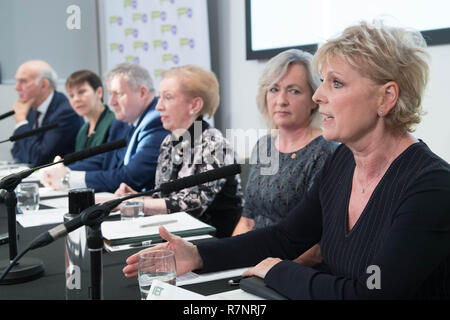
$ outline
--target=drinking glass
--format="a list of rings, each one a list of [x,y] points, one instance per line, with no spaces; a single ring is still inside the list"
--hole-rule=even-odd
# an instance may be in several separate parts
[[[119,207],[121,216],[121,220],[129,220],[134,219],[142,215],[144,215],[144,201],[142,197],[140,198],[133,198],[129,200],[123,202]]]
[[[138,268],[138,278],[141,295],[141,299],[146,301],[152,282],[156,279],[176,286],[176,266],[175,255],[173,251],[165,249],[160,250],[148,250],[141,253],[139,257]]]
[[[27,213],[39,210],[39,187],[38,183],[20,183],[16,189],[17,205],[18,209],[22,210],[22,212]]]

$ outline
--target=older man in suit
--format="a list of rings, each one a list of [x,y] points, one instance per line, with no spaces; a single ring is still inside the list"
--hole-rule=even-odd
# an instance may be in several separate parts
[[[15,112],[14,117],[16,124],[14,135],[21,134],[36,128],[54,123],[58,123],[58,128],[47,131],[15,142],[11,151],[15,160],[23,163],[27,163],[35,166],[47,163],[53,160],[56,155],[64,155],[74,151],[75,139],[78,132],[83,123],[83,119],[76,114],[71,107],[68,100],[63,94],[56,91],[56,74],[49,64],[43,61],[36,60],[26,62],[19,67],[16,74],[16,90],[19,96],[13,108]]]
[[[111,97],[109,105],[115,114],[116,120],[112,125],[108,141],[112,141],[123,138],[127,139],[127,147],[93,157],[84,161],[70,165],[69,169],[62,165],[58,165],[43,172],[42,179],[43,184],[57,189],[69,186],[73,188],[88,187],[100,191],[114,192],[119,186],[121,182],[125,182],[136,190],[153,188],[160,145],[169,132],[162,127],[159,113],[155,108],[157,101],[151,78],[147,70],[134,64],[124,63],[117,66],[107,74],[107,87]]]

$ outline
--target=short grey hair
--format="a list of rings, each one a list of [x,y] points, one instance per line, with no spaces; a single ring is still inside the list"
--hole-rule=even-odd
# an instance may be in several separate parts
[[[138,65],[130,63],[121,63],[116,66],[106,74],[106,79],[108,83],[112,78],[121,75],[123,77],[132,91],[137,91],[141,85],[142,86],[146,87],[150,93],[154,93],[155,91],[152,79],[148,71],[144,68]]]
[[[260,112],[272,129],[276,127],[272,122],[269,116],[266,97],[268,89],[275,83],[279,81],[286,73],[289,66],[296,64],[304,66],[307,74],[307,80],[313,95],[320,84],[320,77],[315,71],[312,64],[313,57],[310,53],[297,49],[290,49],[280,53],[269,60],[259,80],[259,83],[257,97],[257,105]],[[318,126],[320,115],[318,112],[318,108],[315,108],[312,114],[312,125],[317,128]]]
[[[39,73],[36,79],[36,84],[38,84],[41,80],[46,79],[49,81],[49,85],[52,89],[56,90],[57,85],[57,81],[58,77],[55,71],[49,66],[45,66],[45,67],[40,68]]]

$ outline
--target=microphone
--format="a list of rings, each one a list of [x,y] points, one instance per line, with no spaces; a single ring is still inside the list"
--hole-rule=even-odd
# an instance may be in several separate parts
[[[237,163],[191,176],[174,180],[161,184],[159,189],[155,189],[144,192],[129,195],[92,206],[82,211],[79,216],[69,221],[59,225],[40,235],[30,244],[29,249],[35,249],[44,246],[62,237],[84,225],[92,226],[101,223],[109,214],[109,213],[123,201],[138,197],[147,196],[160,191],[164,194],[168,194],[172,192],[209,182],[237,174],[241,173],[241,166]]]
[[[0,116],[0,120],[4,119],[15,114],[15,111],[13,110],[8,112],[7,112],[1,115]]]
[[[63,161],[66,166],[78,161],[88,158],[92,156],[100,154],[125,147],[127,143],[125,139],[120,139],[122,140],[118,140],[110,142],[94,147],[66,155],[62,161]]]
[[[24,170],[18,173],[12,174],[0,180],[0,191],[4,192],[8,194],[13,194],[14,190],[21,181],[33,173],[34,171],[60,163],[70,163],[85,159],[85,158],[126,146],[126,140],[122,139],[117,141],[110,142],[97,147],[70,154],[66,156],[66,160],[59,161],[33,168]],[[36,239],[28,248],[17,255],[17,245],[12,234],[15,234],[15,212],[11,213],[11,210],[15,211],[15,207],[8,207],[8,225],[13,227],[11,232],[11,227],[9,227],[10,241],[10,262],[8,267],[3,272],[0,278],[0,282],[1,284],[11,270],[24,255],[30,250],[38,246],[34,246],[37,240],[37,244],[42,243],[41,237],[46,238],[47,232]],[[36,264],[35,261],[28,261],[31,265],[28,269],[33,276],[39,276],[43,273],[42,263]],[[22,269],[21,271],[22,278],[15,273],[13,276],[15,282],[23,278],[24,274]],[[115,207],[105,209],[101,212],[109,212]],[[88,224],[88,221],[83,220],[83,223]],[[74,226],[68,229],[74,230]],[[90,217],[86,214],[85,216]]]
[[[7,176],[0,180],[0,189],[4,189],[8,191],[13,191],[22,180],[31,175],[34,171],[58,164],[63,163],[66,165],[103,153],[118,149],[126,146],[127,144],[125,139],[120,139],[122,140],[118,140],[103,144],[99,146],[76,152],[67,155],[60,161],[51,163],[28,169],[23,170],[17,173],[11,174]]]
[[[52,124],[28,131],[21,134],[16,135],[12,136],[8,139],[3,141],[0,141],[0,143],[8,142],[9,141],[13,142],[27,137],[31,136],[53,129],[57,128],[59,125],[56,123],[54,123]]]
[[[175,191],[177,191],[194,186],[202,184],[230,176],[232,176],[241,173],[241,166],[238,164],[232,164],[234,165],[229,165],[216,169],[208,171],[198,174],[191,176],[178,179],[168,182],[161,184],[160,187],[162,194],[167,195]]]

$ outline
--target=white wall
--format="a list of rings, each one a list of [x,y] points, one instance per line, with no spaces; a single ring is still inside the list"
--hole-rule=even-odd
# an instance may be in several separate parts
[[[210,22],[213,70],[217,73],[221,86],[221,104],[216,117],[216,126],[222,130],[231,129],[238,129],[265,128],[265,125],[257,110],[255,101],[258,79],[263,69],[265,61],[246,61],[245,34],[245,11],[244,0],[209,0],[211,20]],[[431,47],[429,49],[432,58],[431,67],[431,77],[423,104],[428,114],[424,116],[423,120],[415,134],[419,138],[424,140],[432,150],[450,163],[450,126],[447,122],[450,117],[450,88],[448,78],[450,71],[450,45]],[[0,85],[0,112],[9,111],[16,97],[13,86]],[[0,120],[0,140],[8,138],[12,133],[14,125],[12,118]],[[11,145],[7,143],[0,145],[0,159],[10,159],[9,149]],[[245,150],[238,150],[240,155],[244,157]]]
[[[258,79],[264,66],[264,61],[246,61],[245,34],[245,11],[244,0],[223,1],[219,0],[215,2],[219,14],[217,18],[217,48],[212,52],[218,54],[218,60],[214,66],[220,77],[222,100],[218,125],[222,130],[226,128],[264,128],[264,123],[258,113],[255,101]],[[429,51],[431,55],[431,77],[423,104],[424,108],[427,112],[414,135],[418,138],[424,140],[433,151],[450,163],[450,126],[447,122],[450,118],[450,85],[448,79],[450,72],[450,45],[429,47]]]

